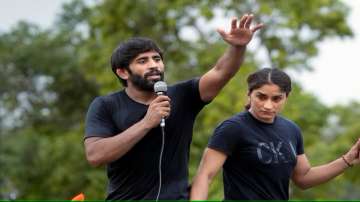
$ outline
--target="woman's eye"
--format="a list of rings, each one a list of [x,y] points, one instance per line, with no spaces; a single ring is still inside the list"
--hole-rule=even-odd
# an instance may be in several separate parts
[[[282,97],[278,96],[280,97],[275,97],[272,99],[274,102],[278,102],[281,101]]]
[[[263,95],[258,95],[257,97],[261,100],[266,100],[267,98],[267,96]]]

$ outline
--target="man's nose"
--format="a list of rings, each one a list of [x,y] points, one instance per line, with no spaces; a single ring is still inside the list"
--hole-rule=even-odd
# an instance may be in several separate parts
[[[150,59],[149,62],[149,66],[152,68],[156,68],[157,70],[158,66],[157,63],[154,59]]]

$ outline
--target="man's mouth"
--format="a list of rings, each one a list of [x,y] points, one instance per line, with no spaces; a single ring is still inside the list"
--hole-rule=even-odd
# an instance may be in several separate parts
[[[151,80],[156,79],[160,79],[161,77],[161,75],[159,74],[155,74],[153,75],[149,75],[148,74],[147,79],[153,79]]]
[[[161,72],[159,71],[152,71],[145,74],[145,76],[146,79],[154,80],[155,79],[161,79]]]

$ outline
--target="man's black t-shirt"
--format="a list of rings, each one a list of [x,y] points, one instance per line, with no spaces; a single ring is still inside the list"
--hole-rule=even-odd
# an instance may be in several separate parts
[[[302,137],[300,129],[292,122],[280,116],[276,116],[274,122],[270,124],[262,122],[253,117],[250,112],[246,111],[238,114],[225,121],[218,126],[209,142],[208,147],[222,152],[226,154],[227,158],[223,166],[224,190],[225,200],[248,200],[275,199],[288,200],[289,196],[289,181],[296,163],[296,156],[304,153]]]
[[[167,95],[171,98],[171,111],[170,116],[166,119],[165,134],[165,144],[162,161],[162,188],[159,199],[188,199],[188,171],[189,149],[192,138],[192,133],[194,121],[197,115],[206,103],[201,100],[199,90],[199,79],[193,79],[168,87]],[[159,160],[162,138],[160,126],[154,128],[147,134],[130,150],[122,157],[108,164],[107,168],[107,172],[109,180],[107,200],[126,200],[155,199],[158,191],[159,183],[159,176],[158,172]],[[142,119],[146,114],[148,107],[131,99],[123,90],[116,93],[96,98],[91,104],[87,113],[85,138],[92,137],[110,137],[119,134]]]

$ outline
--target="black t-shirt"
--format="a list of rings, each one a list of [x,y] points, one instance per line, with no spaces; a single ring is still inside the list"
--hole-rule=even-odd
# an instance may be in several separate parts
[[[222,152],[226,154],[227,158],[223,166],[224,192],[225,200],[248,200],[275,199],[288,200],[289,196],[289,181],[296,163],[296,156],[304,153],[302,137],[301,132],[298,126],[292,122],[280,116],[276,116],[274,122],[270,124],[262,122],[253,117],[250,112],[246,111],[238,114],[225,121],[218,126],[209,142],[208,147]]]
[[[170,116],[166,119],[165,134],[165,144],[162,161],[162,188],[159,199],[187,199],[189,150],[192,137],[192,133],[194,121],[197,115],[206,103],[201,100],[199,90],[199,79],[193,79],[168,87],[167,95],[171,98],[171,111]],[[107,168],[107,172],[109,180],[107,200],[126,200],[155,199],[158,191],[159,183],[159,176],[158,172],[159,160],[162,138],[161,129],[159,126],[149,131],[137,144],[122,157],[108,164]],[[110,137],[119,134],[142,119],[147,112],[148,106],[137,102],[131,99],[123,90],[116,93],[105,96],[97,97],[91,104],[88,111],[86,119],[86,125],[85,138],[92,137]]]

